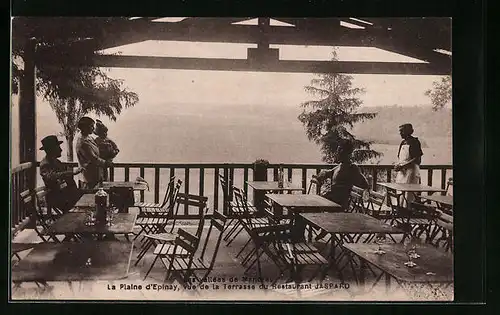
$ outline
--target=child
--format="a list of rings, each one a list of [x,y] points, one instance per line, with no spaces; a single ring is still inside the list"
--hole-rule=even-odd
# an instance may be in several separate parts
[[[99,149],[99,155],[101,159],[107,160],[111,160],[116,157],[119,152],[119,150],[115,142],[107,137],[108,128],[100,120],[96,120],[96,127],[94,132],[97,136],[95,141]],[[107,168],[103,168],[103,181],[108,181],[108,175]]]

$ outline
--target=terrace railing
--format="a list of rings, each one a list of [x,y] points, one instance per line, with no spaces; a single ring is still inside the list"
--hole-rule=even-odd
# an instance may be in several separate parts
[[[23,191],[34,187],[34,163],[28,162],[19,165],[12,169],[11,174],[11,188],[10,201],[11,211],[10,215],[11,221],[11,231],[14,233],[23,228],[29,223],[29,218],[30,216],[26,209],[21,202],[20,193]]]
[[[253,190],[248,187],[247,181],[253,180],[253,164],[231,163],[205,163],[201,164],[161,163],[116,163],[110,170],[110,180],[119,181],[134,181],[137,176],[142,177],[148,181],[151,190],[138,192],[136,197],[142,201],[144,200],[158,202],[162,199],[170,177],[174,175],[183,181],[182,191],[186,193],[203,195],[209,198],[209,207],[211,211],[218,210],[228,214],[227,204],[219,180],[218,174],[223,175],[227,182],[232,182],[235,186],[243,188],[249,199],[253,200]],[[13,227],[27,217],[19,202],[19,192],[27,188],[26,171],[32,165],[24,164],[12,169],[12,223]],[[321,164],[282,164],[288,180],[298,184],[305,190],[313,174],[318,174],[321,170],[331,168],[333,165]],[[452,165],[421,165],[422,183],[445,189],[448,178],[452,176]],[[377,182],[388,181],[394,181],[395,175],[392,165],[360,165],[361,169],[370,181],[373,189],[378,190]],[[179,219],[195,219],[198,215],[198,209],[186,205],[180,210]],[[268,180],[277,180],[279,164],[269,164],[268,169]],[[43,185],[37,169],[37,186]],[[77,163],[68,163],[68,167],[76,167]]]

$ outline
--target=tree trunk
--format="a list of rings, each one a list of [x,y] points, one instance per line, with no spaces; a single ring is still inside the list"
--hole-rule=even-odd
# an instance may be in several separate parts
[[[67,162],[73,162],[74,156],[73,147],[74,135],[71,134],[66,136],[67,152]]]

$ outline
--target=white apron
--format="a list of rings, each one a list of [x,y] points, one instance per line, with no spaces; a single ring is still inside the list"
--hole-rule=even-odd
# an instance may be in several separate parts
[[[413,164],[404,169],[399,170],[396,175],[395,183],[408,184],[420,184],[420,172],[419,165],[415,163],[411,163]],[[409,147],[411,147],[407,144],[403,144],[399,153],[399,159],[398,163],[405,163],[410,160]],[[404,199],[399,206],[407,207],[409,203],[415,199],[414,193],[404,193]]]
[[[401,170],[397,172],[396,179],[396,183],[416,184],[420,184],[420,172],[419,165],[413,162],[412,166]],[[410,158],[409,149],[409,145],[404,143],[401,147],[399,155],[399,159],[398,163],[402,164],[407,162]]]

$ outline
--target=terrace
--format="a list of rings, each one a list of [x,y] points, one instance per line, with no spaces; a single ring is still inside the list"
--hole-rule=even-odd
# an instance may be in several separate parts
[[[113,18],[106,21],[95,18],[73,18],[71,22],[76,31],[77,42],[83,38],[96,42],[101,50],[147,40],[162,40],[247,43],[257,44],[257,48],[249,48],[247,59],[238,60],[172,57],[102,55],[91,63],[99,66],[109,67],[252,71],[287,72],[325,72],[423,75],[441,75],[451,73],[451,56],[445,52],[451,50],[450,21],[446,19],[417,18],[413,19],[315,19],[311,18],[293,19],[278,19],[290,27],[272,26],[270,18],[257,18],[257,25],[242,25],[237,23],[249,18],[189,18],[166,24],[158,18]],[[138,175],[148,181],[151,190],[136,192],[136,201],[160,202],[169,180],[174,175],[183,182],[180,192],[208,197],[208,220],[216,210],[231,219],[235,215],[229,208],[230,198],[219,182],[219,173],[226,183],[242,188],[247,199],[254,201],[254,192],[247,182],[254,180],[254,164],[215,164],[127,163],[116,163],[110,171],[110,181],[133,181]],[[16,242],[27,242],[33,238],[32,228],[34,223],[20,196],[23,190],[34,190],[43,184],[38,175],[38,162],[36,158],[36,116],[34,68],[40,55],[51,53],[41,48],[34,48],[28,39],[50,31],[41,27],[32,34],[26,33],[12,44],[24,48],[24,77],[20,87],[20,164],[11,170],[11,228]],[[279,60],[278,49],[270,48],[270,44],[320,45],[375,47],[425,61],[416,63],[388,62],[341,62]],[[56,282],[52,290],[37,293],[28,286],[13,291],[13,298],[112,298],[116,296],[98,281],[82,281],[78,289],[69,290],[65,282]],[[223,244],[211,277],[242,277],[244,269],[236,257],[239,249],[246,243],[245,235],[239,235],[231,245]],[[284,164],[285,177],[306,191],[313,175],[331,165],[301,164]],[[422,184],[445,190],[453,169],[451,165],[422,165]],[[386,192],[379,182],[394,182],[393,165],[361,165],[363,172],[370,180],[373,191]],[[161,281],[164,270],[158,264],[146,282],[140,280],[153,257],[149,252],[138,266],[134,267],[129,278],[121,283],[146,285],[150,281]],[[170,292],[168,296],[152,291],[120,291],[120,299],[186,299],[190,293],[182,292]],[[189,231],[191,224],[200,218],[199,209],[185,204],[176,215]],[[277,299],[296,298],[296,291],[286,295],[284,291],[271,298],[266,292],[252,292],[252,299]],[[267,169],[267,180],[278,180],[279,164],[270,164]],[[353,298],[348,292],[334,294],[330,292],[320,298],[344,300]],[[224,291],[224,299],[245,298],[241,292]],[[263,261],[264,275],[275,272],[270,261]],[[63,18],[56,18],[50,28],[69,24]],[[398,291],[391,298],[407,300],[408,296]],[[22,32],[24,18],[20,18],[17,31]],[[313,295],[305,298],[315,299],[322,291],[315,290]],[[205,298],[220,298],[217,292],[213,292]],[[335,273],[329,273],[331,281],[339,281]],[[368,295],[379,299],[383,293],[372,293]],[[65,60],[59,60],[60,65],[72,66]],[[85,29],[77,26],[82,23],[90,25]],[[362,299],[369,296],[356,295]],[[315,244],[320,248],[327,245]],[[71,168],[77,164],[67,164]]]

